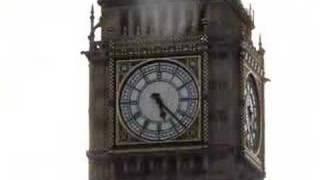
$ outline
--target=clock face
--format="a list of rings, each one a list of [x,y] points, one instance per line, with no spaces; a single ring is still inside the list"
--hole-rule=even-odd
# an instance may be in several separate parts
[[[198,84],[192,73],[183,65],[175,61],[167,60],[153,60],[139,65],[132,71],[128,75],[123,81],[120,88],[120,95],[118,99],[119,113],[123,124],[130,133],[136,137],[144,141],[149,141],[158,142],[173,139],[184,133],[192,124],[196,118],[198,113],[200,101],[199,96]]]
[[[244,135],[245,146],[250,150],[254,152],[259,148],[260,136],[260,121],[259,102],[256,85],[252,76],[249,76],[246,83],[245,90],[245,112],[244,133],[245,137]]]

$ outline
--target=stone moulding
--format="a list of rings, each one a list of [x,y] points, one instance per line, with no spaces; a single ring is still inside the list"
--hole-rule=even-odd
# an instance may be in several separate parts
[[[110,56],[116,59],[118,58],[133,57],[143,57],[160,56],[164,54],[167,56],[174,55],[185,54],[183,55],[190,54],[197,54],[206,50],[207,50],[207,46],[205,37],[201,36],[193,36],[185,38],[167,38],[169,39],[163,38],[142,38],[128,39],[110,40]]]
[[[181,38],[183,37],[160,38],[148,37],[128,38],[112,39],[104,41],[94,41],[92,51],[81,52],[87,56],[90,62],[96,62],[107,61],[111,59],[135,58],[146,57],[162,57],[163,55],[167,56],[184,55],[194,55],[208,50],[207,37],[204,35],[199,35]]]

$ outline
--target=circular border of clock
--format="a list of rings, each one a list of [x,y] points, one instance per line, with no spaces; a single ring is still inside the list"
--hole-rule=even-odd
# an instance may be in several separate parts
[[[250,151],[254,153],[259,153],[261,147],[262,137],[262,128],[261,107],[258,88],[256,80],[253,75],[249,73],[246,78],[245,82],[244,91],[244,120],[243,124],[244,142],[245,147]]]
[[[132,68],[122,80],[120,84],[118,99],[117,100],[118,112],[122,126],[134,137],[145,142],[166,142],[177,138],[187,131],[197,118],[200,110],[201,99],[199,85],[192,71],[185,65],[175,60],[169,59],[156,59],[142,62]]]

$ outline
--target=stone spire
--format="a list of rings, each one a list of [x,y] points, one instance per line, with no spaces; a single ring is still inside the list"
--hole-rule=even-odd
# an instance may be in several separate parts
[[[260,33],[259,38],[259,50],[258,48],[259,55],[260,53],[263,57],[265,53],[265,51],[263,47],[262,40],[262,36]]]

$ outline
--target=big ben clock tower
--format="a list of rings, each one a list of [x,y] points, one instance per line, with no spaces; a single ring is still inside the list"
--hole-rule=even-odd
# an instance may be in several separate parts
[[[88,51],[83,52],[89,60],[90,76],[90,103],[89,107],[90,137],[90,145],[87,155],[89,159],[89,180],[263,180],[265,175],[264,160],[264,82],[264,50],[260,41],[258,49],[254,47],[251,40],[251,34],[254,24],[251,12],[244,9],[239,0],[98,0],[102,14],[99,22],[94,22],[93,11],[91,17],[91,32],[89,36],[90,46]],[[95,41],[95,30],[101,28],[101,40]]]

